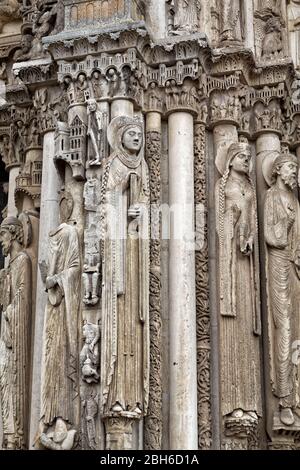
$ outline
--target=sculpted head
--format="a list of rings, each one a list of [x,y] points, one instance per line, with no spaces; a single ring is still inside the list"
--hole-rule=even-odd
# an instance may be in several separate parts
[[[139,116],[130,117],[128,116],[119,116],[112,120],[108,128],[108,140],[113,151],[118,153],[124,161],[125,164],[136,168],[140,163],[143,157],[144,141],[144,131],[143,122]]]
[[[98,326],[88,322],[83,326],[83,338],[85,339],[85,343],[87,344],[91,344],[93,340],[97,337],[99,328]]]
[[[0,227],[0,243],[1,243],[4,256],[8,256],[11,252],[13,245],[17,246],[20,250],[22,248],[24,239],[23,226],[19,219],[13,217],[9,217],[4,219]]]
[[[276,159],[273,166],[272,176],[276,181],[279,177],[283,183],[293,189],[297,186],[297,180],[298,164],[297,159],[294,155],[287,153],[289,154],[280,154]]]
[[[122,137],[122,142],[123,146],[129,153],[133,155],[137,154],[140,150],[142,146],[143,139],[143,135],[142,130],[139,126],[135,125],[135,126],[130,127],[125,130]]]
[[[89,99],[88,99],[87,103],[88,111],[91,112],[95,112],[97,109],[97,103],[95,99],[91,98]]]
[[[229,147],[228,154],[228,163],[229,167],[236,171],[238,173],[245,174],[249,174],[250,172],[251,157],[251,153],[249,145],[245,143],[234,143]]]
[[[33,38],[34,37],[30,34],[25,34],[22,36],[21,43],[21,47],[22,53],[27,53],[30,51]]]
[[[74,203],[72,195],[68,192],[66,191],[62,191],[60,200],[59,209],[60,219],[61,223],[67,223],[70,219],[72,215],[73,211]]]

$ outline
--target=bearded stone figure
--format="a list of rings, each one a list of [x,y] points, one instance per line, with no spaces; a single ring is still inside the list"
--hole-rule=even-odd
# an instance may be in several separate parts
[[[27,445],[28,405],[28,376],[30,360],[29,344],[31,320],[31,259],[24,249],[24,235],[22,223],[16,217],[8,217],[2,223],[0,229],[0,239],[4,256],[10,256],[9,266],[0,272],[0,283],[1,287],[0,300],[2,307],[2,312],[0,346],[0,393],[2,416],[3,438],[2,448],[7,449],[25,449]]]
[[[108,130],[108,139],[113,151],[105,166],[102,188],[102,231],[103,272],[101,342],[101,413],[104,418],[122,418],[119,422],[129,419],[139,419],[147,413],[149,378],[149,240],[148,229],[149,183],[148,168],[144,158],[143,123],[137,118],[122,116],[112,120]],[[125,443],[117,442],[113,448],[127,447]]]
[[[250,178],[251,164],[251,155],[249,146],[245,143],[234,143],[229,147],[226,157],[217,158],[216,165],[222,177],[218,182],[216,188],[217,228],[219,240],[220,313],[221,399],[222,414],[225,419],[225,428],[228,433],[242,432],[257,425],[258,417],[262,415],[260,389],[260,365],[259,336],[261,331],[260,320],[257,305],[257,289],[258,283],[255,256],[255,242],[257,230],[257,223],[255,189]]]
[[[60,203],[60,213],[61,225],[49,235],[49,257],[48,274],[46,280],[46,287],[48,294],[48,300],[46,308],[44,334],[41,419],[43,430],[40,441],[44,447],[56,450],[72,449],[76,431],[75,427],[77,422],[76,409],[76,399],[78,395],[78,320],[80,301],[80,282],[81,276],[79,239],[77,230],[71,218],[73,210],[73,200],[71,194],[63,192]]]
[[[297,170],[298,166],[296,157],[288,153],[278,154],[271,153],[265,156],[263,167],[264,177],[270,188],[267,193],[264,209],[264,231],[267,248],[266,253],[266,264],[268,296],[268,328],[271,365],[271,380],[273,393],[278,400],[278,408],[280,421],[286,426],[292,426],[295,422],[295,414],[300,414],[299,399],[297,361],[293,362],[293,342],[299,340],[300,256],[300,208],[298,200],[293,191],[297,184]]]

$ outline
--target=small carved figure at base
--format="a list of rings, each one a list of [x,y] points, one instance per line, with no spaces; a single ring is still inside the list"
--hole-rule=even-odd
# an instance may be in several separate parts
[[[89,305],[95,305],[97,304],[99,300],[98,291],[98,284],[99,276],[100,278],[99,272],[84,272],[82,276],[84,288],[84,296],[83,300],[84,304]]]
[[[52,450],[70,450],[73,448],[76,430],[68,430],[65,422],[61,418],[57,418],[54,431],[49,432],[41,434],[40,440],[41,444],[46,448]]]

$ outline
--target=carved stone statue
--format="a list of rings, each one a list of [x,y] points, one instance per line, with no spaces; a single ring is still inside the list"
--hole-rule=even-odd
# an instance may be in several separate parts
[[[78,359],[78,345],[77,341],[78,317],[80,301],[80,248],[77,230],[70,220],[73,209],[73,199],[69,193],[63,193],[60,203],[60,214],[61,224],[57,229],[50,233],[49,240],[49,259],[48,274],[46,280],[46,286],[48,293],[48,300],[45,319],[42,387],[41,420],[44,427],[40,440],[45,447],[52,449],[54,443],[58,443],[53,434],[57,431],[57,427],[63,428],[65,439],[69,439],[72,430],[73,442],[76,431],[75,401],[78,394],[78,379],[77,375]],[[64,448],[63,439],[59,444]]]
[[[0,302],[2,306],[2,313],[0,345],[0,393],[2,416],[3,438],[2,448],[7,449],[25,449],[27,444],[28,404],[28,378],[30,359],[29,347],[31,314],[31,259],[24,249],[24,235],[22,223],[16,217],[8,217],[2,223],[0,229],[0,239],[4,256],[10,256],[9,266],[0,272]]]
[[[14,60],[17,61],[25,61],[31,59],[31,49],[33,40],[33,36],[30,34],[24,34],[23,36],[22,34],[21,45],[20,43],[21,48],[16,51],[14,55]]]
[[[88,179],[84,186],[84,190],[83,194],[84,200],[84,205],[86,212],[86,226],[84,234],[84,241],[85,247],[83,272],[82,276],[83,284],[83,302],[87,305],[96,305],[99,300],[99,289],[100,267],[100,249],[99,232],[98,228],[99,224],[99,216],[97,210],[100,203],[101,184],[97,178],[93,175],[88,175]]]
[[[290,53],[293,59],[296,68],[300,68],[300,0],[291,0],[288,6],[288,27],[289,33]]]
[[[243,4],[242,0],[223,0],[220,3],[221,30],[220,39],[221,43],[228,43],[228,44],[237,42],[237,43],[241,41],[243,37],[243,25],[244,21],[243,16],[244,12],[243,9]]]
[[[170,31],[174,34],[190,34],[199,31],[199,18],[201,7],[200,0],[171,0],[171,11],[174,16],[172,31]]]
[[[139,119],[123,116],[113,119],[108,130],[108,138],[113,152],[110,156],[105,167],[102,188],[102,200],[103,214],[102,218],[103,236],[103,273],[101,343],[101,414],[105,417],[139,419],[146,413],[148,404],[149,346],[149,250],[148,223],[149,183],[148,168],[144,158],[143,124]]]
[[[80,362],[83,380],[89,384],[94,383],[98,383],[100,377],[98,372],[99,364],[99,348],[98,344],[100,337],[100,330],[99,326],[88,322],[86,322],[83,327],[83,337],[85,342],[82,349],[80,353]]]
[[[271,382],[274,395],[278,398],[279,414],[281,422],[287,426],[292,426],[295,421],[294,412],[299,413],[299,401],[297,397],[299,393],[296,364],[293,363],[293,341],[299,340],[299,304],[300,282],[300,208],[298,200],[293,191],[297,184],[297,170],[298,166],[296,157],[288,153],[277,154],[272,153],[266,156],[263,169],[265,178],[270,188],[267,193],[264,210],[264,230],[267,249],[266,269],[268,284],[268,303],[269,313],[268,318],[271,367]]]
[[[20,17],[19,9],[20,7],[20,3],[16,0],[2,0],[0,6],[0,33],[1,33],[5,24],[16,19]]]
[[[245,143],[232,143],[229,148],[226,157],[217,158],[216,162],[219,172],[224,176],[218,181],[216,189],[217,228],[219,240],[219,269],[220,281],[219,285],[220,305],[220,338],[222,415],[225,419],[225,428],[228,433],[242,435],[247,429],[255,427],[261,415],[259,337],[261,330],[259,315],[256,304],[258,281],[255,260],[255,242],[257,230],[256,201],[254,188],[250,178],[251,160],[250,147]]]
[[[101,156],[99,151],[102,137],[103,139],[103,132],[102,113],[99,111],[97,103],[95,99],[87,99],[88,119],[88,134],[91,140],[94,153],[94,159],[90,160],[90,165],[101,165]]]

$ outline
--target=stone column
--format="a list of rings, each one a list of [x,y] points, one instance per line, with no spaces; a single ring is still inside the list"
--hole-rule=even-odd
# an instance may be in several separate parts
[[[145,13],[145,19],[147,26],[148,31],[149,30],[150,34],[154,40],[161,39],[165,37],[167,28],[166,27],[166,4],[165,0],[148,0],[144,3],[146,4]]]
[[[160,450],[162,445],[162,349],[161,284],[161,236],[160,215],[161,193],[161,173],[160,169],[162,148],[161,141],[162,137],[161,132],[161,114],[158,112],[148,112],[146,119],[146,156],[149,169],[150,185],[150,200],[151,204],[150,215],[151,226],[150,245],[150,310],[149,314],[150,320],[150,383],[148,413],[145,419],[144,432],[144,448],[147,450]]]
[[[194,220],[194,121],[191,112],[175,111],[170,114],[168,122],[169,126],[169,176],[170,180],[169,193],[170,212],[174,215],[174,222],[170,232],[169,282],[170,352],[170,449],[194,450],[198,448],[197,415],[197,378],[196,343],[195,269]]]
[[[131,116],[133,115],[134,111],[133,103],[127,99],[118,98],[113,101],[111,105],[111,119],[115,118],[116,117],[124,115]]]
[[[262,132],[258,134],[256,142],[256,147],[257,183],[257,189],[260,196],[258,199],[258,205],[260,210],[263,203],[263,199],[262,195],[267,188],[267,186],[263,177],[262,170],[262,160],[260,157],[261,153],[267,151],[280,151],[281,147],[280,139],[278,134],[274,132],[270,131]]]
[[[39,242],[38,261],[39,265],[44,264],[48,259],[48,235],[51,230],[58,226],[59,222],[58,218],[59,192],[61,185],[58,173],[54,164],[54,131],[44,134],[43,155],[43,164],[41,201]],[[34,338],[33,361],[30,424],[30,436],[29,447],[32,449],[38,436],[40,415],[41,381],[43,338],[44,316],[47,299],[47,296],[42,278],[40,269],[38,269],[37,276],[36,301],[36,312],[34,330]]]
[[[266,424],[267,432],[272,440],[273,430],[273,415],[277,401],[273,395],[271,383],[270,370],[269,340],[268,339],[269,334],[267,317],[268,315],[267,291],[266,278],[267,274],[266,269],[266,257],[264,227],[264,204],[266,192],[268,188],[263,175],[262,168],[264,157],[264,152],[281,151],[281,143],[278,133],[266,130],[256,134],[256,164],[257,186],[257,194],[259,229],[260,243],[261,292],[263,328],[263,341],[265,364],[265,389],[266,411]]]
[[[243,1],[244,15],[244,20],[243,35],[245,39],[244,40],[245,47],[251,49],[254,53],[255,51],[254,26],[253,17],[254,19],[254,13],[253,2],[245,1],[244,3]]]
[[[20,170],[20,166],[14,166],[9,168],[9,182],[8,201],[7,212],[7,216],[17,216],[18,211],[15,202],[16,177],[17,178]]]

